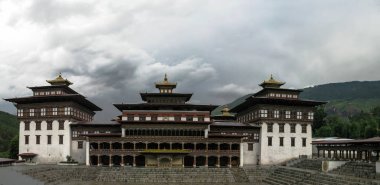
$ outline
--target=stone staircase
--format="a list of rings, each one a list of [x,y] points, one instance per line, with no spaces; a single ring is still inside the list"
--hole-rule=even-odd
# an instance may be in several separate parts
[[[273,171],[268,177],[263,180],[264,183],[272,185],[291,185],[300,184],[306,180],[306,179],[310,179],[312,175],[312,172],[310,172],[300,169],[288,167],[279,167]]]
[[[231,168],[230,170],[235,180],[235,182],[239,183],[243,183],[250,182],[248,176],[247,178],[247,174],[246,174],[244,169],[240,168]]]
[[[290,167],[278,167],[266,178],[262,181],[266,184],[275,185],[379,185],[380,183],[379,181],[375,181],[362,178],[351,177],[342,175],[331,174],[320,172],[313,170],[308,170]]]
[[[62,182],[71,181],[88,181],[96,179],[98,175],[98,170],[96,170],[96,168],[83,167],[61,166],[51,166],[49,167],[30,168],[22,171],[20,171],[24,174],[30,176],[43,182],[47,184],[61,184]]]
[[[316,159],[304,159],[299,162],[292,165],[290,166],[293,167],[298,168],[305,169],[309,170],[322,171],[322,160]]]
[[[262,184],[264,179],[266,179],[271,173],[274,169],[272,167],[266,166],[254,166],[252,167],[245,167],[243,168],[247,177],[249,181],[255,184]]]
[[[331,171],[330,173],[344,175],[357,177],[361,178],[374,179],[376,178],[376,165],[375,163],[359,162],[347,162],[347,163],[341,166],[336,169]]]

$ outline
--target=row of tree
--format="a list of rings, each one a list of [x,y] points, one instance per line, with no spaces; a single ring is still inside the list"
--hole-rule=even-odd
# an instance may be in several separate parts
[[[344,117],[336,115],[327,115],[323,107],[319,107],[316,112],[314,121],[313,126],[313,137],[337,137],[350,138],[354,139],[375,137],[380,135],[380,105],[368,113],[362,112],[358,114],[351,117]]]

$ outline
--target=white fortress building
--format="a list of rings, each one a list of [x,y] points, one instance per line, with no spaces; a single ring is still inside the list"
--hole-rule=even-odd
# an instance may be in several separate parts
[[[27,87],[33,91],[33,96],[5,99],[14,103],[17,109],[17,116],[20,121],[19,144],[19,155],[21,159],[42,164],[65,161],[67,156],[82,164],[97,166],[115,166],[176,167],[235,167],[248,165],[277,164],[295,158],[312,155],[312,126],[315,107],[325,103],[321,102],[299,99],[300,90],[280,88],[284,83],[271,78],[259,85],[264,88],[230,109],[225,106],[218,116],[210,113],[219,106],[192,104],[188,103],[193,94],[174,93],[177,83],[169,82],[166,75],[163,81],[155,83],[158,93],[140,93],[143,103],[131,104],[114,104],[116,108],[122,113],[110,123],[96,123],[92,122],[95,111],[102,111],[100,108],[69,87],[72,83],[60,75],[56,79],[47,81],[51,85],[35,87]]]

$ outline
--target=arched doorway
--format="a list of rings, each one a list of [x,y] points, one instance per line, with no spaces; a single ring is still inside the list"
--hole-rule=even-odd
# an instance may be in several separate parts
[[[185,156],[184,159],[184,166],[187,167],[193,167],[194,161],[194,157],[192,156]]]
[[[116,149],[114,150],[118,149],[122,149],[122,144],[118,142],[114,142],[116,143],[112,143],[112,149]]]
[[[215,143],[209,143],[208,146],[208,150],[217,150],[218,149],[218,145]]]
[[[136,149],[146,149],[146,144],[141,142],[137,143],[136,144]]]
[[[95,166],[99,165],[98,164],[98,156],[91,156],[90,159],[90,165]]]
[[[112,156],[112,162],[113,166],[120,166],[121,164],[121,156],[115,155],[116,156]]]
[[[172,149],[182,149],[182,143],[173,143],[172,145]]]
[[[127,166],[133,166],[133,156],[127,156],[129,155],[125,156],[124,157],[124,165]]]
[[[109,166],[110,158],[110,157],[106,155],[102,155],[104,156],[101,156],[101,164],[104,166]]]
[[[148,145],[148,149],[158,149],[158,144],[156,143],[149,143]]]
[[[144,167],[145,165],[145,156],[141,155],[137,156],[136,156],[135,160],[137,168],[138,167]]]
[[[205,166],[206,159],[207,158],[203,156],[199,156],[197,157],[196,158],[196,166]]]
[[[134,149],[134,144],[132,143],[128,142],[123,144],[125,145],[123,146],[125,150],[126,149],[129,150]]]
[[[217,157],[215,156],[211,156],[209,157],[208,158],[208,167],[216,167],[217,163]]]
[[[185,143],[184,145],[184,149],[186,149],[193,150],[194,148],[194,144],[192,143]]]
[[[170,149],[170,144],[168,143],[161,143],[160,145],[160,149]]]
[[[227,167],[229,163],[229,157],[225,156],[221,156],[223,157],[220,157],[220,166],[223,167]]]
[[[234,167],[239,167],[240,162],[239,157],[234,156],[234,157],[231,158],[231,166]]]

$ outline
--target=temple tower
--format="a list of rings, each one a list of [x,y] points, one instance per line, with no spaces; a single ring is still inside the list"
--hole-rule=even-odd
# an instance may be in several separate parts
[[[25,97],[5,99],[7,101],[14,103],[17,109],[17,116],[20,122],[19,133],[19,153],[20,159],[24,159],[39,163],[54,163],[66,160],[66,156],[71,156],[71,148],[80,146],[71,146],[71,137],[70,124],[75,121],[91,121],[96,111],[100,111],[100,108],[69,87],[72,83],[68,80],[63,78],[60,73],[55,79],[46,81],[51,85],[45,86],[27,87],[33,91],[33,95]]]

